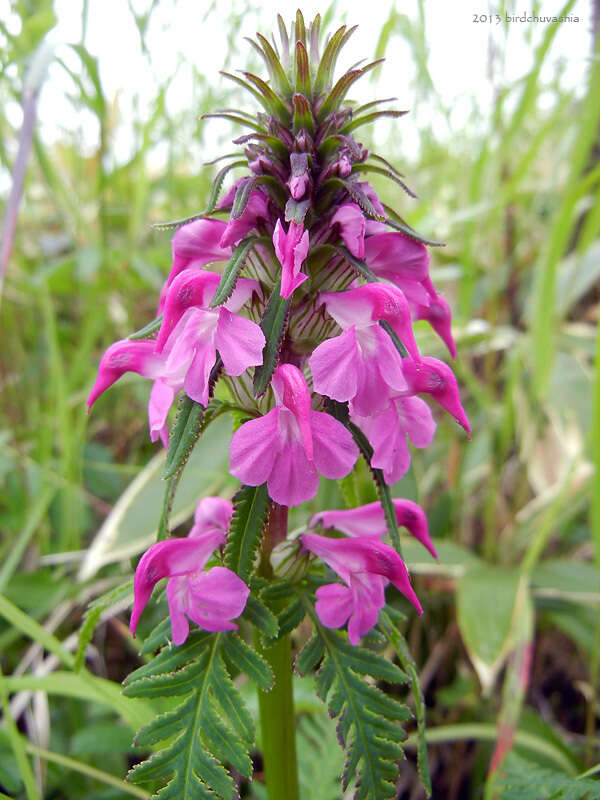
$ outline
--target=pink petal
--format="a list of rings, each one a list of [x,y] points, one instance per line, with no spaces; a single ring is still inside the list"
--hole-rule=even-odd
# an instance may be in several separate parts
[[[359,354],[354,325],[339,336],[326,340],[315,349],[308,362],[313,378],[314,391],[341,402],[351,400],[356,394],[358,389],[359,371]]]
[[[166,577],[171,577],[201,570],[211,554],[220,543],[222,534],[218,532],[192,539],[184,538],[171,539],[159,542],[150,547],[140,560],[136,569],[134,581],[134,604],[131,617],[130,630],[135,636],[135,630],[142,612],[149,599],[154,587],[159,580]]]
[[[382,216],[386,216],[385,210],[381,202],[375,189],[367,182],[359,182],[359,185],[363,192],[371,202],[378,214]]]
[[[314,462],[317,469],[323,476],[333,479],[340,479],[350,473],[358,457],[359,452],[350,432],[342,423],[326,413],[312,411],[311,419],[314,447]]]
[[[460,397],[456,379],[450,367],[437,359],[429,357],[423,357],[417,364],[410,358],[403,359],[403,368],[411,393],[417,394],[422,393],[429,394],[446,410],[453,416],[466,431],[470,434],[470,424],[460,401]]]
[[[234,434],[230,443],[230,472],[244,484],[252,486],[259,486],[266,482],[272,470],[279,447],[279,435],[278,424],[280,409],[276,408],[268,412],[265,416],[244,423]]]
[[[155,441],[160,437],[165,448],[167,448],[169,439],[166,424],[166,419],[174,398],[175,393],[174,389],[162,380],[158,379],[154,382],[150,397],[148,411],[151,441]]]
[[[197,269],[215,261],[222,261],[231,259],[231,249],[227,247],[221,247],[219,243],[227,225],[223,220],[211,219],[198,219],[182,226],[177,230],[172,240],[173,264],[168,280],[169,285],[176,276],[194,261]]]
[[[309,245],[309,236],[308,231],[304,231],[303,226],[291,221],[286,234],[283,229],[280,218],[278,218],[273,235],[273,243],[277,257],[282,267],[281,290],[281,296],[288,299],[295,289],[309,277],[300,272],[301,267],[308,253]]]
[[[456,347],[451,330],[451,313],[449,305],[441,295],[436,295],[436,298],[430,300],[428,304],[420,304],[416,306],[416,311],[415,318],[419,320],[427,320],[432,327],[446,345],[452,357],[456,358]]]
[[[188,605],[186,612],[190,619],[205,630],[214,631],[234,630],[238,627],[229,621],[240,616],[244,609],[249,593],[249,589],[241,578],[227,568],[216,566],[211,569],[188,578],[189,586]]]
[[[388,579],[411,603],[420,615],[424,612],[411,585],[407,569],[403,561],[396,551],[387,545],[371,538],[368,541],[378,545],[367,558],[369,572],[370,571],[374,572]]]
[[[344,243],[348,249],[356,258],[363,259],[365,252],[364,240],[365,232],[365,218],[359,206],[354,203],[344,203],[339,208],[332,218],[331,223],[333,225],[337,223],[340,227],[340,235]]]
[[[187,597],[188,593],[188,580],[186,576],[180,576],[169,579],[166,592],[171,622],[171,628],[173,643],[178,646],[185,642],[189,634],[189,624],[185,613],[188,603]]]
[[[319,476],[317,470],[307,457],[305,449],[299,438],[288,438],[280,448],[275,458],[272,470],[267,483],[270,497],[277,503],[288,507],[297,505],[313,498],[317,493],[319,482]],[[282,409],[281,418],[290,413]]]
[[[294,415],[308,459],[312,461],[313,453],[312,433],[310,420],[312,412],[310,391],[303,374],[299,368],[291,364],[281,364],[275,370],[271,381],[271,385],[278,405],[282,405]]]
[[[216,360],[216,350],[212,338],[206,341],[198,343],[194,357],[185,376],[184,387],[186,394],[194,401],[206,406],[209,400],[209,382],[210,374]]]
[[[238,376],[251,366],[263,364],[263,350],[265,343],[265,337],[259,325],[248,319],[233,314],[223,307],[220,311],[215,338],[215,345],[223,361],[226,373],[233,376]]]
[[[256,227],[260,219],[269,220],[268,203],[268,199],[265,194],[258,190],[254,190],[251,195],[247,205],[244,211],[239,218],[229,220],[220,241],[220,247],[225,248],[239,243],[252,229]]]
[[[225,541],[225,534],[229,527],[230,521],[233,511],[233,506],[230,501],[220,497],[205,497],[198,501],[194,515],[194,525],[188,534],[188,538],[198,537],[210,532],[211,533],[220,531],[223,537],[222,545]]]
[[[231,312],[238,312],[248,301],[254,293],[260,294],[260,283],[256,280],[244,278],[238,278],[234,289],[228,300],[223,304],[225,308]]]
[[[371,580],[374,585],[371,590],[355,590],[353,580],[353,612],[349,620],[348,627],[348,636],[350,643],[354,646],[358,646],[360,639],[370,631],[377,623],[379,611],[385,604],[385,598],[383,595],[382,580],[372,576]],[[379,594],[383,596],[376,599],[380,602],[375,601],[375,596]]]
[[[421,507],[417,504],[407,499],[394,499],[393,502],[395,508],[397,521],[399,525],[405,527],[423,546],[427,548],[434,558],[438,557],[430,537],[426,515]]]
[[[395,407],[391,402],[387,408],[369,418],[357,416],[351,408],[351,416],[367,437],[374,451],[371,461],[371,466],[383,470],[386,483],[396,483],[408,470],[410,466],[410,455],[406,438],[406,432],[398,423],[398,415]]]
[[[163,365],[163,360],[154,354],[154,342],[150,340],[121,340],[110,346],[103,355],[100,361],[97,379],[87,399],[88,411],[100,395],[123,375],[126,371],[132,371],[149,378],[159,378]]]
[[[365,240],[365,259],[370,268],[377,275],[393,282],[396,278],[417,281],[421,281],[429,277],[429,254],[425,246],[398,232],[387,232],[374,234]]]
[[[315,593],[316,601],[315,606],[315,610],[320,620],[325,627],[330,628],[339,628],[343,626],[350,616],[353,610],[353,594],[349,587],[337,583],[320,586]]]
[[[161,352],[169,336],[187,309],[194,307],[203,308],[208,307],[220,280],[220,275],[208,271],[184,270],[175,279],[168,290],[163,309],[163,319],[156,342],[156,351]]]
[[[414,446],[421,449],[427,447],[432,441],[437,427],[428,405],[421,399],[414,397],[400,397],[393,400],[398,414],[398,420],[401,427],[406,432]]]

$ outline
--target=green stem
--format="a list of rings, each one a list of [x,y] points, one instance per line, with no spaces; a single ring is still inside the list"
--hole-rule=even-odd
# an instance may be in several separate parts
[[[273,673],[274,681],[271,691],[258,690],[259,711],[262,740],[263,763],[269,800],[299,800],[298,776],[295,735],[296,728],[293,695],[291,643],[290,635],[282,636],[273,646],[264,646],[257,631],[255,638],[256,649],[267,661]],[[273,578],[269,558],[271,550],[287,537],[287,508],[274,504],[271,509],[263,547],[260,571],[264,577]]]
[[[282,636],[272,647],[262,647],[257,640],[257,648],[270,665],[274,675],[274,684],[272,690],[267,692],[259,690],[258,694],[264,770],[269,800],[299,800],[295,735],[295,719],[293,695],[291,659],[291,642],[290,635]]]

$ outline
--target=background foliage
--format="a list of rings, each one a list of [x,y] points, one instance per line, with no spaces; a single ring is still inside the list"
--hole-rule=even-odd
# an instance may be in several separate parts
[[[411,471],[393,493],[416,500],[426,508],[440,563],[406,543],[404,549],[426,614],[403,623],[427,705],[429,755],[435,798],[499,797],[600,797],[594,766],[600,759],[597,731],[600,639],[600,469],[599,291],[600,261],[600,169],[599,165],[600,65],[591,38],[586,76],[575,93],[567,89],[560,61],[551,61],[562,35],[561,25],[532,29],[530,70],[508,81],[501,66],[511,59],[509,26],[502,23],[487,65],[492,102],[470,97],[468,119],[458,119],[431,81],[425,8],[418,4],[407,11],[387,2],[376,55],[402,45],[411,51],[419,143],[410,159],[402,149],[402,120],[380,133],[377,147],[404,173],[420,198],[412,202],[386,185],[377,188],[418,229],[448,243],[432,252],[434,278],[456,311],[457,371],[474,433],[469,445],[450,421],[440,418],[435,447],[415,454]],[[1,297],[0,546],[0,695],[4,723],[0,731],[0,792],[12,797],[118,798],[147,793],[121,779],[142,754],[131,748],[132,733],[161,709],[120,693],[120,680],[145,661],[126,630],[131,560],[154,539],[162,505],[164,456],[148,443],[145,412],[149,386],[133,377],[102,398],[89,422],[83,406],[103,348],[153,319],[156,296],[171,259],[168,234],[151,231],[149,223],[188,215],[203,208],[217,165],[200,170],[200,162],[226,152],[233,130],[221,130],[222,148],[200,113],[239,101],[237,93],[215,77],[218,69],[253,61],[239,41],[256,9],[230,0],[230,15],[206,6],[226,24],[230,47],[209,74],[194,70],[194,94],[184,111],[168,108],[170,75],[157,75],[150,100],[127,116],[102,86],[102,66],[86,46],[85,13],[81,40],[53,64],[70,79],[65,102],[97,132],[92,148],[77,126],[49,142],[38,128],[34,135],[15,242]],[[0,18],[0,153],[3,197],[8,198],[21,121],[11,110],[22,97],[26,68],[55,20],[52,0],[12,0],[10,25]],[[303,798],[339,798],[343,764],[326,710],[312,695],[305,677],[296,686]],[[198,444],[180,485],[172,519],[184,523],[200,493],[230,495],[236,486],[226,473],[229,425],[221,418]],[[361,470],[342,487],[325,481],[314,507],[341,507],[348,492],[363,502],[375,499]],[[139,34],[141,56],[153,64],[145,36],[167,0],[129,11]],[[402,765],[398,798],[421,798],[415,758]],[[241,782],[244,795],[262,799],[258,748],[252,792]],[[438,342],[418,325],[426,351],[444,357]],[[514,751],[486,783],[486,776],[512,742]],[[591,7],[570,2],[562,12],[591,15]],[[292,527],[306,519],[309,508],[295,510]],[[309,635],[308,622],[297,634],[298,648]],[[86,614],[88,603],[117,587]],[[254,713],[250,687],[239,686]],[[558,5],[546,2],[544,13],[561,13]]]

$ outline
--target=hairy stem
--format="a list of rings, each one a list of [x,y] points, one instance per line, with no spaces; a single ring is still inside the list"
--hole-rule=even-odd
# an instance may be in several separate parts
[[[256,647],[269,664],[274,676],[273,688],[267,692],[258,689],[258,696],[264,770],[269,800],[299,800],[295,731],[296,728],[293,695],[291,645],[290,635],[283,636],[272,646],[264,647],[257,632],[256,637]],[[269,557],[271,549],[286,538],[287,531],[287,508],[274,504],[271,510],[263,554],[261,569],[266,578],[271,576]]]

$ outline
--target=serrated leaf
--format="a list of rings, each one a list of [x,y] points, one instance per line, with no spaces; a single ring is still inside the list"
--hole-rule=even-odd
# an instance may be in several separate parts
[[[275,616],[260,599],[251,594],[248,598],[246,604],[242,617],[252,624],[255,627],[267,638],[273,638],[277,636],[279,626]]]
[[[242,580],[246,581],[251,573],[254,565],[254,561],[266,523],[271,501],[269,497],[266,484],[257,487],[243,486],[234,497],[233,502],[234,508],[224,555],[224,564],[238,575]]]
[[[298,654],[295,661],[295,670],[301,676],[305,676],[319,663],[323,656],[325,651],[325,646],[319,636],[315,634],[311,637]]]
[[[399,118],[407,114],[409,111],[382,110],[361,116],[354,116],[351,121],[347,123],[342,127],[342,131],[347,134],[353,131],[357,128],[365,124],[369,124],[379,118],[384,117]],[[377,101],[381,103],[385,101]]]
[[[133,696],[184,696],[183,701],[175,708],[157,717],[138,732],[137,745],[148,746],[167,740],[164,749],[134,767],[128,777],[135,782],[158,781],[162,786],[156,797],[172,800],[187,800],[208,799],[233,800],[237,795],[235,784],[224,763],[232,766],[243,775],[251,775],[251,763],[248,751],[253,735],[253,726],[248,713],[224,666],[221,653],[231,634],[200,634],[191,635],[182,647],[167,647],[151,662],[138,670],[126,687],[126,694]]]
[[[349,652],[352,647],[343,633],[323,627],[315,612],[310,598],[303,594],[302,599],[307,612],[311,618],[316,637],[321,640],[324,653],[322,662],[316,677],[316,686],[318,695],[326,701],[331,715],[338,718],[338,737],[346,752],[346,762],[342,780],[344,788],[357,777],[357,789],[355,797],[361,800],[390,800],[396,796],[395,783],[397,772],[396,761],[402,758],[402,743],[407,736],[400,724],[411,716],[408,709],[365,681],[355,670],[349,662]],[[376,660],[372,665],[378,670],[386,669]],[[363,659],[361,666],[369,675],[367,662]],[[362,656],[353,654],[355,661]]]
[[[246,259],[251,249],[260,237],[256,236],[250,236],[245,238],[236,246],[231,258],[224,270],[216,291],[210,304],[211,309],[221,305],[229,299],[235,287],[239,275],[245,264]]]
[[[280,292],[280,280],[274,288],[260,325],[265,336],[266,342],[263,352],[263,364],[255,368],[254,379],[254,394],[258,397],[265,393],[278,362],[281,343],[285,332],[290,303],[290,299],[282,298]]]
[[[302,603],[298,600],[292,600],[280,614],[278,618],[279,629],[277,637],[278,638],[290,633],[298,627],[305,617],[305,611]]]
[[[224,644],[224,653],[229,663],[241,671],[254,681],[262,690],[269,690],[273,683],[273,675],[267,663],[262,657],[237,635],[233,634],[228,636]]]
[[[381,222],[386,221],[385,217],[378,213],[369,199],[358,184],[350,180],[337,177],[332,177],[323,182],[322,189],[325,189],[329,187],[343,189],[361,208],[366,215],[371,218]]]
[[[256,181],[256,177],[250,176],[241,180],[237,187],[231,211],[231,219],[234,220],[239,218],[243,213],[246,208]]]
[[[238,114],[222,111],[224,112],[216,112],[203,114],[201,118],[203,119],[218,118],[225,119],[250,128],[259,133],[266,133],[263,127],[255,122]]]
[[[216,208],[219,195],[226,175],[234,168],[243,166],[248,167],[247,161],[243,160],[238,160],[222,168],[216,175],[212,185],[211,193],[205,213],[209,213]]]
[[[391,180],[401,187],[410,197],[417,198],[417,196],[395,172],[387,169],[370,164],[359,164],[353,166],[353,172],[364,173],[374,172]]]
[[[259,33],[256,34],[262,47],[258,46],[251,40],[249,40],[264,60],[270,75],[273,83],[282,96],[289,97],[293,91],[285,72],[273,48],[266,38]]]
[[[164,477],[169,478],[182,470],[200,434],[205,411],[204,407],[184,394],[179,403],[178,413],[173,430],[170,437],[165,466]]]
[[[285,124],[289,124],[291,118],[291,114],[290,110],[279,96],[269,87],[267,83],[257,76],[248,72],[243,72],[248,81],[254,84],[267,103],[268,110]]]

